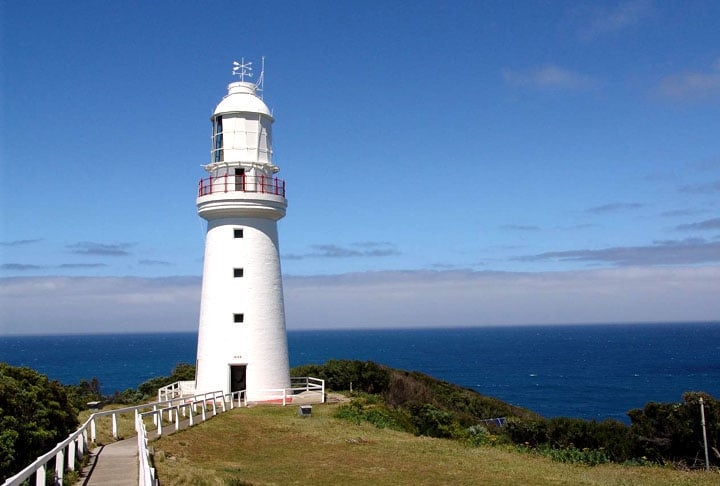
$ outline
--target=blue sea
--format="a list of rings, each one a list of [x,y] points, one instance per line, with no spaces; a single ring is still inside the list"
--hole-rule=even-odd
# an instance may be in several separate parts
[[[611,418],[628,423],[627,411],[650,402],[679,402],[684,391],[704,391],[720,398],[720,322],[709,323],[499,327],[395,330],[340,330],[288,331],[288,341],[291,366],[323,363],[330,359],[370,360],[400,369],[419,371],[535,411],[546,417],[562,416],[601,420]],[[166,333],[160,334],[69,335],[57,336],[0,336],[0,360],[18,366],[28,366],[65,384],[76,384],[82,379],[98,378],[104,395],[135,387],[150,378],[169,374],[177,363],[195,363],[196,333]]]

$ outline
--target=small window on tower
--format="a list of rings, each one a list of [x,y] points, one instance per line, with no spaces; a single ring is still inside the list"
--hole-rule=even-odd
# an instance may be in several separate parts
[[[234,238],[243,238],[243,229],[235,229],[234,232]]]
[[[240,313],[240,314],[235,313],[237,314],[233,314],[234,323],[243,323],[244,321],[244,314]]]
[[[234,274],[234,278],[239,278],[243,277],[243,268],[234,268],[233,273]]]

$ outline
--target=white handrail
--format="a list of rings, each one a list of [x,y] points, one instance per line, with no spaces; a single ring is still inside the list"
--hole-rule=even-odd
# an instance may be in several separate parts
[[[112,436],[118,439],[118,416],[125,413],[135,412],[135,429],[138,435],[139,485],[152,486],[154,479],[154,468],[150,467],[147,445],[147,431],[143,421],[143,416],[152,416],[158,428],[158,434],[162,433],[162,413],[168,413],[168,420],[172,421],[172,414],[175,413],[176,430],[179,426],[179,415],[182,410],[184,416],[190,409],[189,420],[190,427],[195,423],[191,408],[203,403],[201,419],[206,421],[206,405],[211,404],[214,416],[218,413],[216,404],[221,403],[221,412],[237,407],[247,406],[247,396],[244,390],[225,394],[219,391],[185,397],[180,397],[128,407],[94,413],[74,432],[48,452],[39,457],[31,464],[15,475],[5,480],[2,486],[19,486],[35,474],[35,486],[44,486],[47,464],[55,458],[55,481],[61,483],[66,469],[75,470],[75,457],[82,458],[87,450],[88,444],[96,442],[96,419],[110,415],[112,419]],[[261,392],[275,392],[282,396],[282,404],[286,406],[288,397],[303,391],[320,391],[322,404],[325,400],[324,380],[310,377],[291,378],[291,385],[299,382],[299,386],[294,386],[288,389],[268,389]],[[152,409],[145,412],[138,412],[145,409]]]
[[[144,418],[149,416],[153,417],[153,423],[157,425],[156,432],[158,436],[162,436],[163,426],[163,414],[166,413],[170,422],[174,418],[175,431],[180,429],[180,413],[187,417],[189,412],[188,426],[193,426],[195,423],[193,415],[198,404],[202,407],[200,416],[202,421],[207,420],[206,409],[208,405],[212,405],[213,416],[233,408],[237,400],[238,407],[242,406],[244,391],[233,392],[225,395],[222,391],[217,391],[186,398],[180,403],[175,404],[162,408],[158,408],[145,412],[136,415],[136,429],[138,433],[138,451],[139,467],[138,482],[139,486],[151,486],[155,484],[155,470],[150,464],[151,454],[147,446],[149,441]],[[217,405],[220,401],[222,409],[218,412]]]
[[[75,467],[76,454],[81,459],[85,453],[88,443],[96,442],[96,418],[112,415],[112,434],[114,438],[118,438],[118,416],[125,413],[133,412],[137,414],[138,410],[155,408],[167,405],[171,406],[181,401],[183,398],[175,399],[104,411],[94,413],[74,432],[48,452],[38,457],[35,461],[18,473],[5,481],[1,486],[19,486],[27,479],[35,475],[35,485],[44,485],[47,463],[56,458],[55,473],[56,480],[61,482],[66,468],[72,471]]]

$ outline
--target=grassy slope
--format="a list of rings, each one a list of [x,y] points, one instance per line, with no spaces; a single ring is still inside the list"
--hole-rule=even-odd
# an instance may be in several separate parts
[[[314,405],[312,418],[299,418],[296,407],[259,407],[235,410],[218,416],[207,422],[153,442],[156,453],[155,464],[162,485],[242,484],[393,484],[523,484],[530,485],[551,484],[704,485],[717,485],[720,478],[717,473],[686,472],[657,468],[608,465],[589,467],[553,463],[549,459],[500,447],[467,448],[454,441],[421,437],[385,429],[378,429],[369,424],[356,425],[330,416],[337,405]]]

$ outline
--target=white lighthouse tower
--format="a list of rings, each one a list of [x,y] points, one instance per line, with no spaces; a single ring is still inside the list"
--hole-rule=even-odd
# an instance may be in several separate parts
[[[251,63],[234,62],[233,75],[239,76],[239,81],[230,83],[226,94],[217,106],[212,116],[211,162],[203,166],[210,176],[200,181],[197,200],[198,215],[207,220],[207,227],[197,348],[196,393],[220,390],[227,392],[246,390],[247,401],[265,401],[277,396],[277,390],[290,388],[289,367],[278,239],[277,221],[286,214],[285,182],[276,177],[279,168],[273,164],[271,136],[273,116],[258,92],[262,90],[263,71],[255,84],[246,80],[252,76]]]

